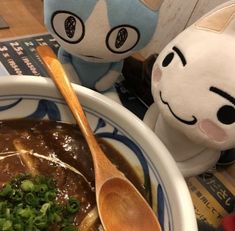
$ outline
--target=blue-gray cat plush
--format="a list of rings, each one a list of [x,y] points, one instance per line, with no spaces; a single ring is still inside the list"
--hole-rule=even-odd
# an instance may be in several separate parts
[[[65,68],[71,78],[71,81],[101,92],[105,91],[111,88],[120,75],[122,68],[124,59],[129,56],[145,47],[151,40],[156,30],[159,12],[159,8],[163,0],[44,0],[44,6],[45,24],[49,31],[56,39],[60,45],[58,56]]]

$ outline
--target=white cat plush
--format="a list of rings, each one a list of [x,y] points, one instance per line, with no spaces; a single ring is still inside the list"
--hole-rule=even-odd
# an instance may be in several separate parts
[[[168,44],[158,57],[153,67],[152,76],[152,94],[155,102],[150,107],[145,115],[144,122],[150,126],[172,154],[184,176],[190,176],[199,174],[214,166],[220,156],[221,151],[235,147],[235,0],[226,3],[218,7],[200,19],[194,24],[181,33],[173,40]]]

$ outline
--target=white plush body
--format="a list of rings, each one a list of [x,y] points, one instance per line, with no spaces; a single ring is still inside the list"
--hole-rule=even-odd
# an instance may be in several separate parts
[[[161,52],[154,65],[152,75],[152,93],[154,100],[154,104],[150,107],[145,116],[144,121],[150,126],[163,142],[172,154],[174,158],[177,162],[182,172],[186,176],[195,175],[205,171],[214,165],[220,156],[220,151],[235,147],[235,67],[234,63],[235,57],[235,1],[229,1],[208,14],[184,31],[168,44],[166,48]]]

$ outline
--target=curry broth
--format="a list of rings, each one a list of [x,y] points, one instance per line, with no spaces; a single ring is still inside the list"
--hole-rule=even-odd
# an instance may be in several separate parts
[[[82,135],[79,129],[74,125],[52,121],[44,121],[17,119],[19,120],[10,120],[0,121],[0,188],[13,177],[21,173],[30,173],[33,175],[42,175],[49,176],[56,180],[58,191],[57,200],[62,203],[70,196],[77,198],[80,202],[80,210],[76,215],[74,222],[78,227],[88,213],[96,207],[94,185],[94,174],[92,160],[90,152],[85,140]],[[109,158],[134,184],[144,196],[144,188],[133,170],[125,159],[113,147],[103,140],[99,139],[100,145]],[[100,225],[99,219],[97,219],[89,230],[97,230]],[[56,227],[50,230],[58,230]]]

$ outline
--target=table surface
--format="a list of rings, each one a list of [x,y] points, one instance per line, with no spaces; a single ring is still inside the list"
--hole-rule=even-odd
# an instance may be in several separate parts
[[[43,33],[47,31],[43,24],[43,4],[41,0],[0,0],[0,14],[9,25],[11,27],[8,29],[0,29],[0,39],[14,37],[22,36],[32,34]]]

